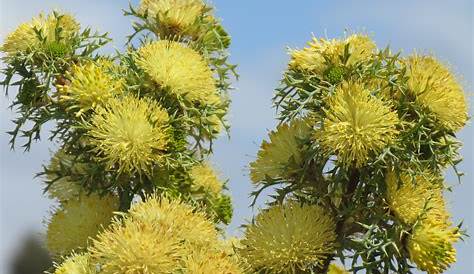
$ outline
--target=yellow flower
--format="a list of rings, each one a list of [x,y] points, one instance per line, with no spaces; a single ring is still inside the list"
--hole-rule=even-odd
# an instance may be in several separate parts
[[[56,267],[54,274],[93,274],[97,273],[94,266],[91,262],[91,258],[90,258],[89,254],[83,253],[85,254],[74,254],[69,257],[59,265],[55,265]]]
[[[417,103],[426,108],[435,115],[439,122],[445,127],[450,130],[457,131],[461,129],[466,123],[467,119],[467,103],[462,87],[447,67],[442,64],[432,56],[427,56],[413,55],[405,60],[408,77],[408,88],[410,93],[414,96]]]
[[[336,226],[332,217],[328,216],[325,209],[312,205],[301,205],[294,203],[286,203],[288,204],[274,206],[258,215],[254,223],[248,226],[242,243],[245,247],[241,252],[242,256],[252,265],[255,270],[262,270],[266,273],[299,273],[298,270],[306,270],[311,266],[321,266],[328,255],[332,253],[335,249],[336,231],[335,233]]]
[[[90,138],[89,142],[94,146],[100,160],[105,162],[109,169],[117,169],[118,172],[132,173],[136,172],[140,173],[150,174],[154,164],[160,163],[164,156],[163,155],[168,143],[168,125],[169,117],[166,111],[153,100],[144,99],[140,99],[131,96],[127,96],[122,98],[114,98],[108,101],[106,106],[97,108],[89,123],[85,125]]]
[[[407,247],[410,255],[410,259],[415,263],[420,270],[425,271],[430,274],[434,274],[443,273],[452,263],[456,262],[456,251],[453,245],[459,238],[459,233],[457,228],[452,228],[441,225],[435,225],[428,223],[424,223],[415,228],[411,236],[409,236]]]
[[[174,35],[185,34],[198,18],[204,14],[206,10],[206,6],[202,0],[142,0],[138,9],[139,14],[144,15],[147,13],[147,18],[156,25],[153,26],[158,35],[165,36],[170,36]]]
[[[41,14],[29,21],[29,22],[21,24],[17,29],[8,35],[0,50],[6,53],[7,57],[12,57],[20,53],[26,53],[31,49],[35,49],[54,43],[58,43],[67,44],[80,29],[80,25],[71,15],[65,14],[57,15],[53,14],[45,15]],[[35,29],[39,31],[44,41],[41,41],[35,31]],[[56,32],[57,27],[62,31]]]
[[[77,111],[75,116],[80,116],[84,113],[99,106],[103,106],[110,99],[121,93],[124,81],[115,79],[107,73],[107,67],[109,64],[102,62],[90,62],[80,65],[73,65],[71,71],[67,76],[70,83],[58,87],[60,96],[60,101],[69,104],[68,109],[70,110]]]
[[[321,38],[321,39],[313,37],[312,41],[308,43],[308,47],[304,48],[301,50],[290,50],[291,59],[289,65],[290,69],[302,70],[322,75],[329,69],[332,67],[350,66],[362,61],[369,59],[376,50],[376,45],[367,35],[361,34],[354,34],[349,36],[344,40],[329,40]],[[348,46],[349,52],[349,57],[346,63],[342,62],[341,58],[344,54],[346,46]]]
[[[129,212],[129,218],[139,222],[146,223],[161,229],[172,231],[175,236],[181,239],[181,242],[185,242],[189,245],[205,246],[209,246],[213,245],[217,242],[218,236],[213,223],[206,217],[204,213],[199,212],[195,212],[195,208],[189,205],[185,204],[178,200],[172,200],[155,196],[151,196],[144,202],[133,205]]]
[[[442,223],[448,223],[449,215],[446,209],[442,191],[442,182],[439,177],[427,171],[422,172],[413,176],[403,173],[398,175],[393,171],[389,171],[386,176],[387,192],[387,201],[390,209],[404,224],[413,225],[417,221],[434,221]]]
[[[334,264],[330,264],[329,266],[328,273],[326,274],[349,274],[349,272],[347,272],[344,268],[337,266],[339,265]]]
[[[244,273],[238,263],[230,257],[225,254],[225,253],[214,250],[204,249],[190,251],[192,252],[184,258],[183,267],[183,273],[192,274],[207,274],[214,273],[237,274]]]
[[[370,59],[377,49],[376,45],[372,39],[368,35],[362,34],[354,34],[349,36],[345,40],[345,45],[349,45],[349,52],[350,56],[346,64],[349,65],[353,65],[357,63],[365,60]],[[339,51],[338,54],[342,55]]]
[[[381,100],[372,96],[368,90],[360,83],[354,82],[343,82],[336,90],[334,95],[328,98],[327,108],[326,108],[323,128],[315,134],[315,138],[319,141],[323,149],[329,155],[333,154],[337,155],[338,161],[345,166],[355,165],[357,167],[361,167],[370,161],[371,157],[376,156],[388,145],[393,142],[398,133],[396,126],[399,122],[397,113],[393,111]]]
[[[183,248],[173,231],[164,229],[158,229],[153,225],[149,223],[136,222],[131,219],[126,219],[121,222],[117,220],[106,230],[102,233],[98,235],[92,247],[89,248],[92,257],[96,259],[101,265],[101,273],[108,274],[124,273],[131,274],[146,274],[173,273],[177,269],[178,263],[182,255]]]
[[[118,209],[118,199],[112,196],[108,196],[102,198],[95,194],[88,196],[84,195],[77,199],[73,199],[63,203],[60,209],[54,214],[49,222],[47,232],[47,244],[49,251],[55,255],[65,255],[73,250],[86,248],[89,238],[94,237],[100,231],[103,226],[107,226],[111,220],[114,211]]]
[[[153,81],[156,84],[162,89],[171,94],[192,103],[199,103],[205,105],[217,105],[221,103],[221,99],[217,91],[213,74],[203,57],[196,51],[180,43],[166,40],[160,40],[147,45],[139,49],[137,63]]]
[[[209,164],[205,163],[203,164],[195,165],[190,171],[190,176],[192,180],[194,189],[203,189],[208,192],[209,192],[213,195],[219,195],[223,188],[223,183],[219,179],[216,173],[212,167]]]
[[[192,255],[197,256],[195,252],[199,251],[210,252],[208,259],[219,259],[217,255],[225,255],[220,249],[222,245],[219,240],[217,232],[212,222],[205,217],[204,213],[195,212],[194,208],[179,201],[157,196],[151,196],[144,201],[133,205],[127,214],[123,214],[123,219],[116,219],[107,230],[100,234],[89,249],[93,257],[101,263],[103,273],[108,274],[123,273],[138,274],[175,273],[188,267],[202,268],[203,270],[212,269],[212,266],[231,268],[233,262],[222,259],[222,261],[207,262],[197,261],[206,259],[202,257],[197,258]],[[184,273],[200,273],[190,271]]]
[[[46,179],[51,182],[54,181],[51,185],[48,186],[47,194],[50,199],[57,199],[60,201],[66,201],[71,199],[76,198],[81,194],[82,190],[81,186],[76,182],[72,181],[69,176],[58,178],[57,172],[61,172],[61,168],[68,169],[72,172],[80,174],[85,174],[84,167],[82,164],[74,164],[73,161],[74,157],[68,154],[62,149],[55,153],[51,160],[49,165],[47,168]]]
[[[297,169],[302,168],[305,160],[302,153],[302,143],[309,138],[311,131],[311,127],[306,119],[296,119],[287,124],[282,124],[277,127],[276,131],[272,131],[269,135],[270,141],[263,141],[255,161],[250,164],[250,177],[253,182],[256,183],[263,181],[268,177],[275,179],[276,178],[287,178],[292,169]]]

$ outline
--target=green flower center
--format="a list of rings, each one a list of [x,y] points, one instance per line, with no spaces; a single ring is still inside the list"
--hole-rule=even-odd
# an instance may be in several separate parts
[[[325,78],[332,84],[335,84],[340,82],[344,79],[345,73],[346,72],[344,68],[339,66],[335,66],[328,68],[324,74]]]

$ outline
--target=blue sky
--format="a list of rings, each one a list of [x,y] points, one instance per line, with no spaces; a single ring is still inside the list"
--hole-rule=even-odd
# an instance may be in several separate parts
[[[286,47],[303,47],[313,32],[315,36],[341,37],[345,29],[366,31],[371,34],[380,47],[390,44],[392,48],[409,53],[415,50],[433,53],[451,66],[461,79],[471,99],[473,87],[473,0],[421,0],[377,1],[373,0],[343,1],[302,0],[298,1],[268,0],[242,0],[238,1],[214,0],[218,15],[234,39],[231,49],[232,61],[239,64],[240,81],[234,84],[237,89],[232,95],[233,103],[229,116],[232,126],[230,140],[224,136],[216,143],[214,161],[223,176],[230,179],[230,189],[234,198],[235,212],[233,222],[229,229],[231,233],[238,234],[238,226],[253,215],[248,196],[252,189],[247,173],[247,164],[254,159],[261,141],[275,124],[275,113],[271,106],[272,91],[278,84],[288,58]],[[3,268],[22,236],[31,231],[36,232],[44,231],[43,219],[52,205],[51,201],[41,196],[41,184],[32,177],[49,158],[54,145],[45,141],[36,144],[30,153],[8,150],[8,137],[4,132],[12,128],[11,120],[13,114],[7,109],[8,101],[4,98],[0,98],[0,195],[1,211],[0,267]],[[71,0],[21,0],[0,0],[0,41],[20,23],[29,19],[41,11],[47,11],[56,8],[73,13],[82,23],[111,33],[114,43],[106,49],[122,48],[126,36],[131,30],[128,18],[122,16],[121,9],[128,6],[128,0],[103,0],[99,1]],[[458,135],[466,143],[462,151],[465,158],[462,168],[467,174],[462,185],[457,185],[453,174],[448,174],[447,180],[455,185],[454,192],[448,195],[449,203],[456,221],[464,220],[465,226],[472,231],[473,223],[474,144],[468,141],[474,138],[474,128],[470,125]],[[458,261],[448,273],[474,273],[474,252],[472,240],[458,244]]]

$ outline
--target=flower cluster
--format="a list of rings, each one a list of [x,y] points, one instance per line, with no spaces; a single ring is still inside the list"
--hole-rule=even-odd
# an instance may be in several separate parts
[[[111,39],[88,28],[83,29],[72,15],[56,12],[46,15],[42,14],[21,25],[6,38],[0,49],[4,54],[3,85],[6,89],[15,86],[19,89],[12,104],[18,114],[10,139],[13,148],[19,138],[26,137],[25,150],[44,134],[42,128],[45,123],[52,122],[54,128],[48,137],[60,146],[42,173],[46,195],[59,203],[47,220],[46,245],[56,261],[56,273],[185,273],[242,273],[236,258],[223,256],[226,246],[219,238],[219,227],[230,222],[232,215],[232,205],[226,186],[208,161],[214,140],[228,127],[225,117],[228,111],[231,76],[235,76],[235,66],[227,62],[230,39],[217,18],[212,15],[212,7],[200,0],[144,0],[127,14],[135,17],[135,30],[123,51],[106,56],[98,50]],[[130,207],[138,198],[144,202]]]
[[[290,49],[290,61],[274,99],[281,123],[269,135],[269,141],[263,141],[255,161],[250,164],[250,177],[257,188],[253,193],[255,198],[267,188],[276,188],[271,207],[263,210],[247,228],[241,252],[254,270],[272,273],[345,273],[330,262],[339,259],[343,262],[351,257],[353,273],[364,270],[370,273],[409,273],[413,263],[419,269],[431,274],[442,273],[457,259],[454,244],[462,235],[461,227],[453,226],[443,193],[447,187],[442,175],[447,167],[460,163],[459,144],[455,134],[467,123],[467,103],[462,87],[454,74],[433,56],[416,54],[403,57],[387,48],[380,50],[367,34],[353,33],[342,39],[313,39],[305,49]]]

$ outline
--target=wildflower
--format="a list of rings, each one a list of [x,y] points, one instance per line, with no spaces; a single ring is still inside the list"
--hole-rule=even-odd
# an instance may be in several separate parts
[[[232,260],[232,258],[221,251],[216,250],[202,249],[191,251],[184,259],[183,265],[184,273],[193,274],[223,273],[228,274],[237,274],[244,273],[236,261],[237,260]]]
[[[164,229],[157,229],[153,224],[138,222],[126,218],[123,222],[116,220],[111,224],[109,228],[97,236],[89,250],[91,252],[91,256],[101,264],[101,273],[108,274],[123,273],[138,274],[173,273],[177,270],[178,264],[183,252],[183,248],[179,240],[172,231]]]
[[[219,179],[216,173],[213,169],[209,164],[200,164],[193,167],[190,171],[190,175],[193,182],[193,187],[199,189],[203,189],[207,192],[211,193],[213,195],[219,195],[223,188],[223,183]]]
[[[413,225],[416,221],[426,219],[438,222],[448,223],[449,215],[446,209],[442,193],[442,182],[440,182],[440,177],[433,174],[427,171],[421,172],[413,176],[405,173],[398,175],[393,171],[389,171],[386,176],[387,192],[387,201],[390,209],[401,221],[409,225]]]
[[[97,273],[94,266],[91,262],[91,257],[86,253],[81,254],[74,254],[70,256],[64,261],[59,265],[55,265],[56,267],[54,274],[93,274]]]
[[[341,79],[340,75],[343,74],[342,66],[351,66],[359,62],[369,59],[376,50],[376,45],[367,35],[361,34],[354,34],[349,36],[344,40],[330,40],[313,38],[312,41],[308,43],[308,47],[301,50],[291,50],[290,52],[291,58],[289,66],[292,69],[300,70],[322,75],[326,74],[330,76],[328,80]],[[343,62],[343,58],[347,46],[349,55],[345,62]],[[339,76],[335,77],[336,69]]]
[[[188,256],[198,250],[217,250],[220,246],[216,229],[212,223],[205,217],[204,213],[195,212],[194,208],[183,203],[179,199],[171,200],[165,197],[149,196],[146,200],[133,205],[127,214],[123,214],[123,220],[115,219],[112,225],[98,236],[89,250],[94,258],[100,261],[104,274],[121,273],[151,274],[160,273],[174,273],[183,268],[182,261]]]
[[[156,30],[157,34],[165,37],[169,36],[186,34],[194,24],[206,11],[206,6],[202,0],[142,0],[138,9],[138,13],[148,18],[155,26],[153,26]]]
[[[243,257],[252,265],[255,270],[261,270],[267,273],[298,273],[299,270],[307,270],[312,266],[321,266],[328,255],[334,251],[335,247],[336,234],[335,230],[336,228],[334,220],[329,216],[323,208],[312,205],[301,205],[294,203],[281,204],[272,207],[258,215],[254,223],[248,226],[242,243],[245,247],[241,252]]]
[[[38,16],[33,18],[30,22],[24,23],[17,27],[17,29],[8,35],[0,49],[2,51],[7,55],[7,58],[11,58],[20,53],[27,53],[32,49],[42,48],[44,46],[53,45],[52,47],[59,48],[69,43],[70,41],[80,29],[80,25],[71,15],[65,14],[59,14],[53,13],[48,15],[41,14]]]
[[[345,166],[355,165],[356,167],[360,167],[366,164],[373,156],[378,154],[388,145],[393,142],[398,132],[396,127],[399,122],[397,113],[393,111],[381,100],[372,96],[368,90],[360,83],[354,82],[343,82],[336,90],[335,94],[328,98],[327,108],[326,108],[323,128],[314,135],[328,155],[333,154],[337,155],[338,161]]]
[[[405,60],[408,77],[408,92],[414,96],[416,102],[427,109],[432,112],[440,123],[449,130],[456,131],[460,130],[465,124],[467,120],[467,102],[462,87],[447,67],[442,64],[432,56],[427,56],[413,55]]]
[[[118,209],[118,199],[113,196],[107,196],[102,198],[95,194],[88,196],[84,195],[77,199],[73,199],[63,203],[57,212],[55,212],[49,222],[47,232],[47,244],[49,251],[55,255],[63,255],[68,253],[73,250],[85,249],[90,238],[95,237],[99,231],[111,221],[114,211]]]
[[[288,175],[289,166],[297,169],[302,167],[305,161],[302,151],[302,145],[309,137],[311,132],[311,128],[307,120],[301,119],[297,119],[287,124],[282,124],[277,127],[276,131],[272,131],[269,135],[270,141],[263,141],[255,161],[250,164],[250,174],[251,180],[255,183],[263,181],[268,177],[273,179],[278,178],[286,178]]]
[[[430,274],[434,274],[443,273],[452,263],[456,262],[456,251],[453,245],[459,238],[458,228],[453,228],[427,223],[423,223],[415,228],[413,232],[409,237],[407,247],[410,255],[410,259],[415,263],[420,270],[425,271]]]
[[[203,58],[198,52],[180,43],[166,40],[160,40],[144,46],[138,50],[138,55],[137,64],[141,67],[154,83],[167,92],[190,103],[199,103],[205,105],[217,105],[221,103],[221,99],[217,91],[215,82],[212,72]]]
[[[130,96],[126,96],[122,98],[114,98],[108,101],[107,105],[97,108],[89,123],[85,124],[90,140],[90,144],[94,146],[94,151],[98,152],[98,158],[106,163],[109,169],[116,169],[120,173],[124,172],[129,174],[136,172],[140,173],[150,174],[154,164],[158,164],[163,159],[169,139],[167,132],[169,117],[166,111],[154,101],[146,99],[140,99]]]
[[[107,65],[102,62],[96,63],[92,62],[80,65],[74,65],[67,76],[70,83],[65,85],[59,86],[60,97],[60,101],[65,102],[69,105],[68,109],[77,111],[75,115],[80,116],[84,113],[97,107],[98,106],[103,106],[110,99],[120,94],[124,83],[124,81],[115,79],[107,73]]]
[[[161,229],[173,231],[174,235],[190,245],[205,246],[213,245],[217,240],[218,236],[214,226],[210,220],[203,213],[195,212],[195,208],[185,204],[178,200],[171,200],[166,198],[155,196],[151,196],[144,202],[138,203],[132,206],[129,212],[129,218],[144,223],[150,224]]]

